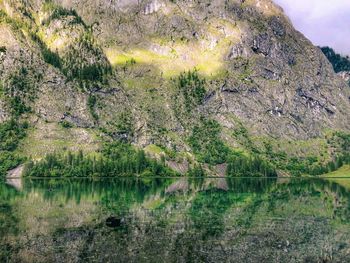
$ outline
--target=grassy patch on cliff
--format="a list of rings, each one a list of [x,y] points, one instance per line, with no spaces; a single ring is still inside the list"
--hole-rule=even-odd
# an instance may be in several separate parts
[[[208,21],[208,33],[211,37],[195,41],[173,40],[154,38],[148,39],[151,44],[147,43],[143,46],[150,46],[149,48],[131,47],[126,51],[118,47],[105,48],[105,54],[112,65],[116,67],[124,67],[130,65],[130,61],[140,65],[151,65],[166,78],[170,78],[178,75],[183,72],[197,68],[205,77],[212,77],[220,75],[225,71],[225,56],[228,54],[232,43],[238,42],[240,33],[238,29],[225,21],[217,19],[218,20]],[[217,28],[224,28],[227,32],[225,34]]]
[[[145,152],[150,154],[153,155],[160,156],[158,155],[163,154],[165,153],[163,149],[160,147],[156,145],[152,144],[147,146],[146,146],[144,150],[145,150]]]
[[[47,154],[57,152],[71,151],[75,152],[81,150],[85,152],[96,152],[100,147],[100,141],[94,132],[92,131],[80,128],[65,128],[56,123],[38,123],[35,128],[30,128],[28,131],[27,136],[19,146],[18,151],[22,155],[30,157],[34,160],[44,158]]]
[[[145,66],[149,65],[153,66],[166,78],[171,78],[181,73],[181,72],[190,70],[196,67],[200,70],[202,74],[209,77],[221,74],[222,73],[224,64],[223,57],[219,59],[210,52],[206,52],[202,54],[193,55],[197,52],[194,47],[193,50],[187,52],[192,56],[184,61],[181,55],[181,57],[172,54],[164,55],[158,54],[152,51],[148,50],[137,49],[124,52],[117,49],[110,49],[105,51],[108,59],[113,66],[118,67],[124,67],[130,65],[130,61],[135,61],[136,64]]]

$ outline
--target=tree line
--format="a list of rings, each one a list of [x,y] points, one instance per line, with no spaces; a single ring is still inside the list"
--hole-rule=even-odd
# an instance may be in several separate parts
[[[100,156],[87,155],[80,151],[77,153],[67,152],[69,153],[58,153],[48,154],[45,158],[40,161],[36,162],[31,161],[25,166],[24,176],[43,177],[87,177],[94,176],[99,177],[122,176],[130,176],[134,175],[149,176],[171,176],[178,175],[165,165],[165,160],[155,160],[148,157],[143,150],[135,150],[130,144],[119,142],[113,142],[105,146]]]
[[[228,163],[226,171],[226,176],[231,177],[276,177],[277,173],[275,167],[273,166],[267,161],[263,159],[258,156],[249,156],[239,155],[241,156],[236,156],[231,159]]]

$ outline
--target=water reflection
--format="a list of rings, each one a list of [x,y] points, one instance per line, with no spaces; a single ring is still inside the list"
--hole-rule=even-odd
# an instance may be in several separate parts
[[[206,179],[182,178],[178,179],[140,178],[122,178],[120,179],[91,179],[33,180],[27,179],[21,182],[21,187],[0,183],[0,262],[197,262],[318,262],[322,261],[345,262],[350,256],[350,191],[342,184],[319,179],[214,178]]]

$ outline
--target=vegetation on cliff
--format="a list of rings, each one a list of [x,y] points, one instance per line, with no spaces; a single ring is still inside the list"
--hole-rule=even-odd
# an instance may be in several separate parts
[[[350,71],[350,60],[349,56],[342,56],[342,55],[335,52],[332,48],[328,47],[322,47],[321,49],[327,58],[331,63],[336,73],[344,71]]]
[[[19,144],[20,140],[24,138],[26,134],[26,130],[28,127],[28,123],[20,123],[13,119],[8,121],[0,124],[0,177],[4,176],[8,170],[13,169],[24,161],[24,158],[18,156],[15,152]]]

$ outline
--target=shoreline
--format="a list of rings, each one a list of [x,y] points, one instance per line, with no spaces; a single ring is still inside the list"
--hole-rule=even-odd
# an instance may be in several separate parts
[[[135,176],[117,176],[89,177],[35,177],[25,177],[19,176],[17,177],[6,177],[6,179],[32,179],[36,180],[45,179],[60,179],[58,180],[67,179],[179,179],[183,178],[194,179],[298,179],[302,180],[307,179],[350,179],[350,176],[342,177],[341,176],[337,177],[326,176],[304,177],[282,177],[284,178],[278,177],[240,177],[214,176],[196,177],[180,176],[176,177],[172,176],[173,177],[167,176],[161,177],[153,176],[149,177]]]

